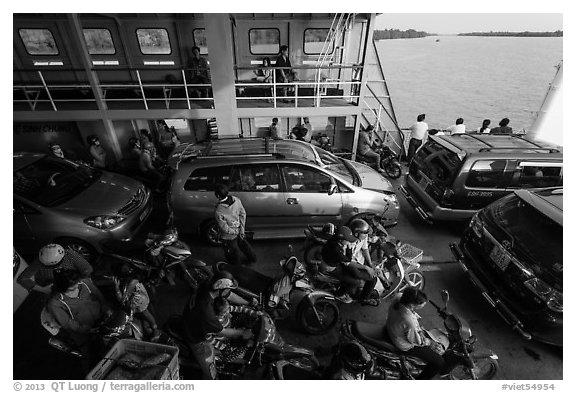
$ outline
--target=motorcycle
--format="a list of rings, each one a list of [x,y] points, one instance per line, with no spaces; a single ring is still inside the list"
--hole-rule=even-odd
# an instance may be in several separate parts
[[[378,279],[375,288],[374,296],[381,300],[389,298],[402,291],[409,286],[422,290],[425,286],[425,278],[419,270],[419,263],[422,258],[423,251],[406,243],[395,242],[392,238],[378,221],[376,215],[367,215],[362,217],[374,228],[373,235],[369,240],[371,254],[377,254],[374,266]],[[321,230],[309,226],[304,230],[306,237],[304,259],[307,269],[311,275],[312,282],[315,287],[335,294],[340,283],[337,278],[330,276],[322,259],[322,249],[331,235]]]
[[[339,310],[336,299],[333,294],[317,289],[313,284],[309,273],[303,264],[293,255],[282,259],[280,263],[283,273],[277,280],[264,275],[246,267],[232,265],[221,262],[215,265],[216,270],[225,270],[231,272],[238,282],[239,286],[234,292],[246,299],[263,303],[266,310],[275,317],[292,317],[307,334],[318,335],[324,334],[338,324]],[[267,299],[264,303],[263,299]]]
[[[178,269],[181,276],[193,290],[197,289],[199,285],[210,277],[210,272],[203,261],[191,257],[190,247],[183,242],[178,240],[178,232],[176,228],[171,227],[162,234],[149,233],[145,243],[146,248],[142,259],[133,258],[110,252],[106,253],[105,255],[126,263],[139,272],[143,282],[148,288],[154,288],[163,281],[167,281],[171,285],[175,285],[176,270]]]
[[[220,379],[241,379],[249,375],[263,375],[271,364],[284,360],[288,361],[297,367],[313,370],[319,367],[319,363],[313,352],[307,349],[286,344],[278,332],[271,316],[265,312],[261,312],[259,317],[250,323],[254,338],[246,343],[246,350],[232,356],[225,356],[217,350],[216,355],[216,368]],[[184,367],[198,367],[193,357],[182,330],[182,316],[172,316],[168,321],[164,330],[174,341],[179,348],[180,365]]]
[[[443,377],[455,380],[480,379],[485,380],[494,378],[499,369],[498,356],[491,351],[481,352],[475,352],[476,335],[474,336],[468,324],[461,318],[447,311],[449,296],[448,290],[441,291],[444,306],[439,306],[431,300],[428,301],[436,308],[439,315],[443,320],[445,330],[437,329],[431,329],[427,331],[428,337],[441,344],[443,357],[450,360],[450,369],[442,371],[448,373]],[[420,373],[425,365],[421,359],[406,355],[399,351],[390,340],[385,327],[380,324],[375,324],[351,320],[347,320],[343,324],[341,330],[341,342],[356,340],[367,349],[375,360],[375,366],[386,379],[412,379]]]
[[[388,177],[395,179],[399,178],[402,174],[402,171],[397,154],[393,151],[388,146],[375,143],[372,146],[372,150],[380,155],[380,169],[384,170]],[[357,153],[356,157],[356,161],[372,167],[374,167],[374,161],[370,158]]]
[[[320,133],[313,136],[311,142],[313,144],[316,146],[320,147],[320,148],[329,152],[332,152],[332,146],[330,140],[330,138],[324,133]]]

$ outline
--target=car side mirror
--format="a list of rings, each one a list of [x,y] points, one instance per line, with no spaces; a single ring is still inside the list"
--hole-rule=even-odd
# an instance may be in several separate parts
[[[335,184],[331,184],[328,191],[328,195],[333,195],[337,190],[337,185]]]

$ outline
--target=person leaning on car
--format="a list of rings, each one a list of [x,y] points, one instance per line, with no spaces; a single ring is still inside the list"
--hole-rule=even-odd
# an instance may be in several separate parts
[[[65,250],[60,244],[48,244],[40,250],[38,259],[34,261],[31,265],[27,267],[18,279],[18,283],[28,290],[34,290],[46,294],[51,293],[51,287],[54,282],[54,275],[57,271],[68,270],[73,270],[78,272],[80,279],[89,279],[94,269],[87,260],[78,253],[70,249]]]

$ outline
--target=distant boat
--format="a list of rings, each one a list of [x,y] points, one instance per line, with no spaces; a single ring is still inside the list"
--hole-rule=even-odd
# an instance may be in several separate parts
[[[436,39],[435,42],[440,42],[440,39]]]

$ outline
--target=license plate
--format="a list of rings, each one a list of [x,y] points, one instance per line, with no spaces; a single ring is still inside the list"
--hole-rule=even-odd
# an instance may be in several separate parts
[[[143,221],[145,217],[146,217],[149,212],[151,208],[149,205],[148,207],[146,207],[144,211],[140,214],[139,219],[139,221]]]
[[[419,182],[418,183],[420,187],[424,190],[425,190],[427,186],[431,183],[430,179],[428,179],[425,175],[421,174],[421,178]]]
[[[510,257],[502,250],[500,246],[497,245],[496,244],[490,254],[490,257],[495,264],[503,271],[507,268],[511,261]]]

